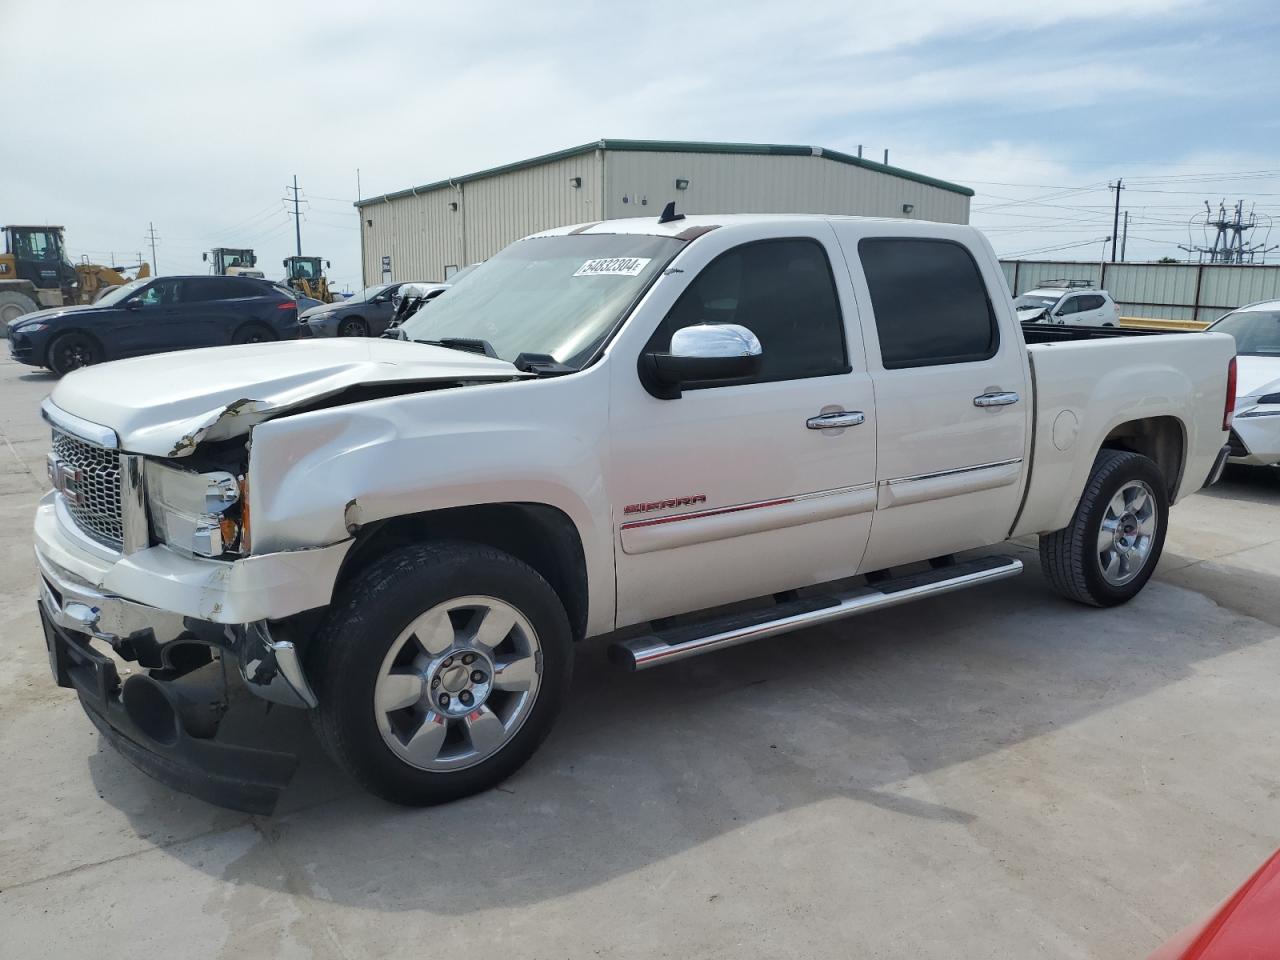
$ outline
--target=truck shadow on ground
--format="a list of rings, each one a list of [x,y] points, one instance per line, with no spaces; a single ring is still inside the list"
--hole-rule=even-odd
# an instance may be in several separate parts
[[[1275,636],[1275,630],[1218,606],[1199,594],[1156,583],[1126,607],[1096,611],[1057,599],[1041,581],[1031,550],[1017,548],[1030,570],[1019,579],[766,641],[640,674],[617,672],[594,644],[580,651],[572,695],[555,731],[527,767],[497,790],[451,805],[418,810],[395,807],[361,793],[321,756],[300,712],[277,712],[271,727],[303,754],[302,768],[275,818],[252,818],[260,838],[229,869],[216,871],[223,880],[374,910],[417,910],[456,915],[548,900],[634,872],[788,810],[833,799],[877,807],[903,817],[963,824],[1002,818],[999,796],[960,810],[904,793],[902,783],[1027,741],[1177,682],[1206,660]],[[158,809],[174,802],[166,789],[138,773],[127,789],[135,828],[144,833],[147,806],[136,803],[140,783]],[[125,761],[104,744],[89,766],[108,803]],[[176,843],[163,849],[195,869],[210,870],[199,845]]]

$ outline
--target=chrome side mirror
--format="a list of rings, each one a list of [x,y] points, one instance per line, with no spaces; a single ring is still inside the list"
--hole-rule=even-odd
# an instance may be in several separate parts
[[[649,392],[662,399],[678,399],[685,384],[728,382],[749,378],[759,372],[762,361],[762,349],[758,339],[748,328],[735,324],[700,324],[679,329],[673,334],[669,351],[643,353],[640,359],[640,376]]]

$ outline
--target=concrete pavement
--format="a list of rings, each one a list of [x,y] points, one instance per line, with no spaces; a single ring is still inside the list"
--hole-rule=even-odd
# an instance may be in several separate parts
[[[283,709],[251,718],[303,753],[303,765],[276,818],[254,818],[211,807],[152,782],[99,740],[71,693],[52,685],[37,622],[29,522],[44,483],[47,433],[37,414],[52,378],[0,360],[0,956],[19,958],[178,956],[185,958],[494,956],[527,957],[1143,957],[1161,941],[1205,913],[1280,844],[1280,471],[1232,471],[1222,484],[1177,506],[1158,578],[1129,606],[1101,612],[1062,602],[1041,583],[1031,542],[1015,546],[1030,568],[1021,578],[632,676],[614,671],[593,644],[580,651],[572,703],[537,758],[501,789],[448,807],[406,811],[361,794],[319,754],[302,715]]]

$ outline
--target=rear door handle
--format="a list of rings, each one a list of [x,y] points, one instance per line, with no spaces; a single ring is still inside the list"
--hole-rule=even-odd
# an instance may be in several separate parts
[[[865,414],[860,411],[836,411],[812,417],[806,421],[807,428],[813,430],[822,430],[849,427],[859,425],[865,422]]]
[[[1009,391],[1007,392],[995,392],[987,393],[974,397],[973,402],[974,406],[982,408],[1010,405],[1020,401],[1019,393]]]

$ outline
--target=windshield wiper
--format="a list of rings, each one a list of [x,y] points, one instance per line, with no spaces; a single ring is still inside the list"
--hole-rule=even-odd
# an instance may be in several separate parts
[[[522,372],[532,373],[539,377],[552,377],[578,372],[578,368],[561,363],[549,354],[522,352],[512,362],[515,367]]]
[[[478,338],[445,337],[437,339],[416,339],[412,342],[483,355],[496,359],[501,359],[488,341]]]

